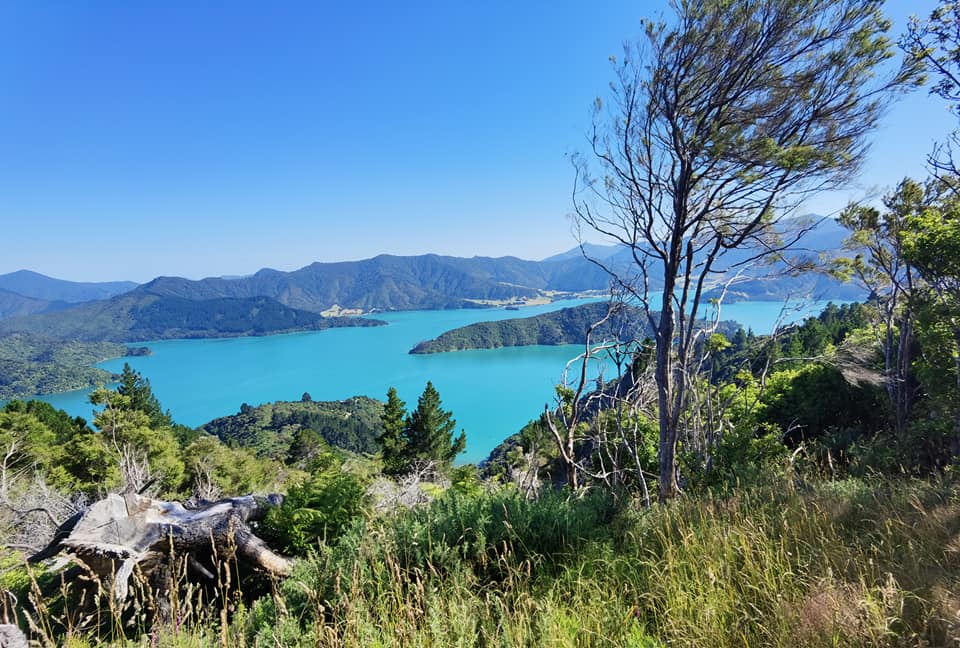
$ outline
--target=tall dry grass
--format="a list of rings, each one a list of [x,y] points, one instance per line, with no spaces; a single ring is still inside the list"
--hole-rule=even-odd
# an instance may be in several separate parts
[[[334,547],[320,546],[315,555],[298,563],[292,576],[247,607],[239,593],[226,605],[230,615],[190,619],[180,624],[146,627],[139,633],[75,636],[70,646],[96,645],[98,641],[143,646],[960,646],[960,491],[948,481],[877,480],[823,482],[799,488],[787,484],[742,489],[729,496],[687,496],[672,504],[650,508],[615,506],[603,494],[576,500],[554,493],[532,503],[506,492],[469,497],[450,494],[426,509],[365,521],[346,533]]]

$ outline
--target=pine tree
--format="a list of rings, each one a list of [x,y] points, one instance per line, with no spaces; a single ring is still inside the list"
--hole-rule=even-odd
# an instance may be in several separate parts
[[[449,465],[455,456],[465,449],[466,439],[463,431],[454,441],[453,434],[457,423],[452,417],[452,413],[442,409],[440,395],[429,380],[425,389],[418,400],[418,404],[406,423],[406,435],[409,446],[408,453],[411,462],[421,460],[434,461],[442,465]]]
[[[384,433],[376,439],[382,449],[383,461],[383,472],[392,475],[403,474],[409,466],[408,453],[408,443],[405,433],[408,418],[405,406],[405,402],[400,399],[395,388],[390,387],[387,394],[387,402],[381,419],[384,427]]]
[[[173,427],[173,422],[169,411],[164,412],[158,400],[152,391],[149,379],[145,378],[125,362],[117,389],[117,393],[130,398],[130,408],[144,413],[149,417],[151,427],[157,428],[162,427]]]

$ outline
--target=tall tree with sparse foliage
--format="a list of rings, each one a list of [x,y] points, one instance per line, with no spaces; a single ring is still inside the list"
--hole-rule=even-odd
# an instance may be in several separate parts
[[[903,256],[904,238],[909,218],[936,201],[938,193],[934,184],[923,185],[906,177],[894,190],[883,197],[884,211],[868,205],[851,204],[840,215],[839,223],[852,232],[844,242],[844,247],[856,254],[851,258],[839,258],[833,261],[840,274],[851,276],[868,290],[880,316],[886,387],[894,415],[894,425],[897,436],[902,438],[906,431],[914,404],[919,394],[912,366],[913,360],[915,319],[912,304],[919,280],[916,268]]]
[[[951,194],[938,205],[928,207],[909,218],[905,233],[903,253],[909,263],[914,264],[926,285],[914,295],[914,304],[919,313],[920,332],[927,358],[933,357],[928,364],[943,365],[943,376],[928,387],[930,397],[940,396],[944,409],[952,410],[953,428],[949,447],[953,456],[960,456],[960,199]],[[952,371],[952,382],[949,375]]]
[[[940,0],[926,19],[911,17],[907,33],[900,39],[900,45],[912,59],[934,78],[929,93],[937,95],[948,102],[953,113],[960,118],[960,4],[954,0]],[[935,177],[950,187],[954,193],[960,192],[960,166],[954,155],[960,143],[960,130],[954,129],[945,140],[936,144],[927,161]]]
[[[677,450],[685,431],[684,416],[699,359],[695,357],[703,331],[695,325],[710,289],[722,290],[721,276],[730,277],[764,259],[780,258],[797,238],[783,218],[812,192],[846,183],[862,163],[869,135],[895,90],[911,85],[917,77],[910,66],[886,76],[880,71],[893,54],[879,0],[676,0],[673,23],[649,23],[643,44],[625,49],[624,57],[616,61],[610,102],[598,100],[589,158],[577,158],[576,213],[579,224],[624,247],[633,262],[629,270],[597,263],[611,272],[612,280],[643,306],[655,336],[655,377],[658,393],[660,498],[669,499],[679,492]]]

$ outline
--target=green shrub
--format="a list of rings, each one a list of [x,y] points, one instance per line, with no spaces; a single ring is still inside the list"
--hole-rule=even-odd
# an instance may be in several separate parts
[[[696,491],[706,488],[718,492],[730,492],[736,488],[754,486],[773,480],[782,479],[786,459],[790,451],[782,442],[779,430],[775,427],[763,425],[759,431],[739,429],[734,430],[726,435],[717,443],[712,452],[712,459],[709,470],[689,470],[690,479],[689,490]]]
[[[329,452],[317,457],[310,475],[304,482],[291,486],[282,506],[271,509],[262,527],[263,535],[282,551],[303,556],[312,549],[316,549],[319,542],[332,543],[357,518],[363,514],[366,498],[363,482],[355,475],[343,470],[342,462]]]
[[[528,560],[552,562],[572,553],[587,540],[604,533],[604,524],[612,519],[614,511],[613,499],[606,493],[597,492],[575,499],[565,492],[549,492],[532,501],[510,488],[498,492],[469,497],[452,490],[423,510],[415,510],[397,518],[389,528],[400,565],[423,570],[456,570],[463,562],[474,570],[495,574],[512,565]]]

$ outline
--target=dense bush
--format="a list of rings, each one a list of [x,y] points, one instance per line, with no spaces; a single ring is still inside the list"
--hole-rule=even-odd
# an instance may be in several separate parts
[[[365,488],[359,477],[343,470],[342,462],[329,451],[316,458],[308,479],[289,487],[288,493],[282,505],[270,511],[262,526],[263,535],[282,551],[299,555],[303,555],[318,548],[319,543],[332,543],[362,514],[365,502]]]

